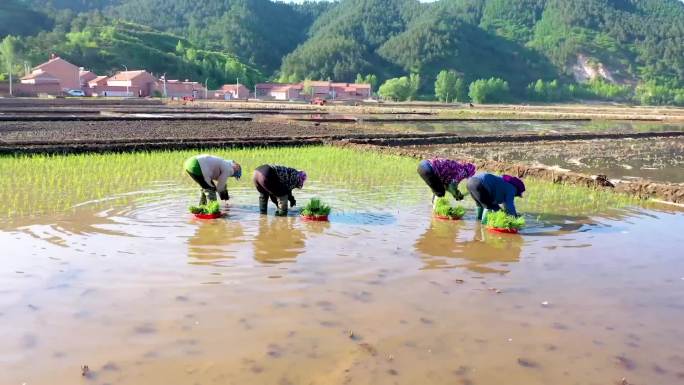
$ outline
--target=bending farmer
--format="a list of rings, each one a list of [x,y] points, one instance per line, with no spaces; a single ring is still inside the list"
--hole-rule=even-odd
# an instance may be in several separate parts
[[[185,161],[184,166],[185,170],[196,183],[200,185],[201,189],[200,205],[205,205],[208,200],[213,201],[217,201],[217,191],[221,200],[229,200],[229,195],[227,189],[227,179],[234,176],[238,181],[242,174],[240,164],[231,160],[226,160],[219,157],[208,155],[198,155],[190,158]]]
[[[477,219],[485,223],[487,210],[497,211],[500,210],[500,204],[504,204],[504,209],[507,214],[517,216],[514,201],[514,197],[521,197],[525,189],[525,185],[519,178],[508,175],[499,176],[487,173],[480,173],[470,178],[467,184],[468,191],[475,201],[477,206]]]
[[[434,196],[443,197],[447,191],[457,200],[462,200],[463,196],[458,189],[458,185],[461,181],[474,175],[476,166],[474,164],[466,162],[462,163],[453,160],[441,158],[435,158],[421,161],[418,166],[417,172],[433,192]]]
[[[269,198],[277,207],[276,215],[286,215],[288,211],[288,200],[292,208],[296,205],[296,201],[292,194],[292,190],[296,188],[301,190],[307,178],[306,172],[284,166],[276,165],[262,165],[255,170],[253,178],[256,189],[260,192],[259,203],[260,213],[266,214],[268,202]]]

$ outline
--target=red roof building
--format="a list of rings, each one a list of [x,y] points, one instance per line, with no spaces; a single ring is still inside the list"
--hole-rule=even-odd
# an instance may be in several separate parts
[[[214,97],[218,99],[223,99],[227,100],[234,99],[245,99],[249,98],[250,94],[249,89],[245,86],[241,84],[226,84],[214,93]]]
[[[361,100],[370,98],[372,94],[370,84],[338,83],[327,81],[306,81],[306,82],[294,84],[272,83],[261,83],[256,85],[257,98],[270,98],[278,100],[312,99],[317,98],[329,100]]]
[[[160,94],[165,95],[170,98],[181,98],[185,97],[204,98],[207,94],[206,88],[201,84],[197,82],[174,80],[168,80],[165,82],[162,80],[157,83],[156,90],[160,92]]]
[[[34,85],[41,84],[55,84],[55,78],[62,90],[81,89],[80,68],[54,55],[50,60],[33,68],[31,73],[21,79],[21,83]]]

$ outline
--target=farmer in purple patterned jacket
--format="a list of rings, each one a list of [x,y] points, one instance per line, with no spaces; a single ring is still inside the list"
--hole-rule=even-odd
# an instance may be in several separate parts
[[[296,201],[292,193],[293,190],[302,188],[307,178],[306,172],[280,165],[271,165],[265,164],[257,168],[254,173],[253,179],[256,188],[260,194],[259,201],[260,214],[266,214],[268,202],[269,198],[277,207],[276,215],[283,216],[287,215],[288,209],[288,200],[292,208],[296,205]]]
[[[443,158],[433,158],[428,160],[424,160],[419,163],[417,171],[421,177],[431,189],[436,197],[443,197],[447,191],[457,200],[462,200],[463,196],[458,189],[458,185],[461,181],[474,175],[476,168],[474,164],[466,162],[461,163],[457,161]]]

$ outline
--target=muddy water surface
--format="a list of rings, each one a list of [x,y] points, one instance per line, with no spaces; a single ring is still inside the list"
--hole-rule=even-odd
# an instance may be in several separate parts
[[[7,215],[0,226],[0,342],[0,384],[344,384],[612,384],[616,383],[669,385],[684,382],[684,260],[676,250],[684,242],[682,213],[663,209],[627,208],[572,213],[572,207],[560,205],[543,210],[533,205],[535,189],[520,203],[529,225],[520,235],[490,234],[474,221],[472,209],[463,221],[447,222],[431,219],[428,187],[409,179],[398,186],[368,183],[364,188],[349,189],[345,183],[321,183],[317,175],[297,197],[301,205],[311,196],[320,196],[335,207],[330,223],[305,223],[295,215],[285,218],[258,215],[256,195],[247,182],[232,186],[226,217],[216,221],[198,221],[184,214],[187,204],[194,203],[196,192],[185,179],[158,180],[109,197],[113,200],[84,201],[71,208],[33,216]],[[90,369],[82,376],[82,364]]]
[[[628,179],[643,178],[660,182],[684,183],[684,138],[652,138],[644,139],[594,140],[512,144],[508,143],[490,144],[417,146],[422,149],[449,157],[471,157],[508,162],[523,162],[527,164],[540,164],[590,174],[606,174],[609,178]]]

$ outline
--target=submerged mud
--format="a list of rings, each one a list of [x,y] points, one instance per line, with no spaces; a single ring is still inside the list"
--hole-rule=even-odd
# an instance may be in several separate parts
[[[306,154],[289,162],[306,165],[310,179],[304,189],[294,192],[300,205],[314,195],[333,205],[330,223],[306,223],[297,218],[297,207],[285,218],[258,214],[257,194],[248,182],[228,182],[232,200],[221,205],[227,216],[215,221],[198,221],[186,214],[187,205],[196,203],[198,188],[178,170],[182,157],[165,157],[161,163],[145,158],[131,178],[131,168],[116,166],[116,155],[101,162],[112,167],[91,169],[97,176],[108,175],[108,179],[92,187],[77,171],[68,177],[85,181],[51,185],[55,206],[50,211],[0,216],[0,337],[2,341],[0,383],[70,385],[78,382],[126,385],[179,385],[192,383],[281,384],[508,384],[541,385],[564,383],[599,385],[626,382],[637,384],[676,384],[683,377],[684,333],[681,327],[684,260],[671,251],[682,243],[681,212],[633,207],[584,211],[563,198],[537,207],[546,191],[531,182],[529,195],[517,202],[529,225],[518,235],[488,233],[476,220],[472,200],[465,199],[466,217],[458,222],[431,219],[430,191],[415,173],[415,161],[369,154],[352,162]],[[41,183],[17,181],[12,186],[21,206]],[[244,165],[272,159],[281,150],[264,150]],[[368,177],[368,164],[382,165],[382,170]],[[104,184],[103,196],[87,195]],[[43,163],[63,161],[57,157]]]

